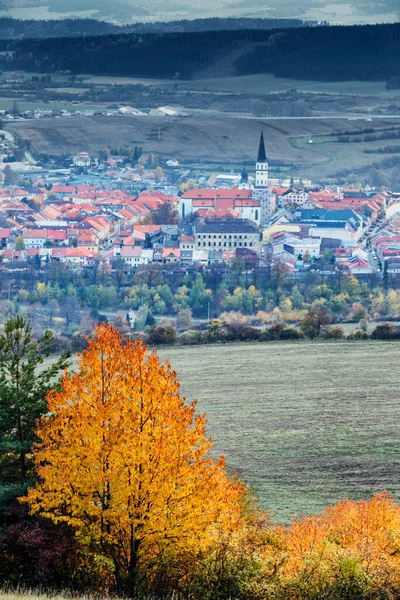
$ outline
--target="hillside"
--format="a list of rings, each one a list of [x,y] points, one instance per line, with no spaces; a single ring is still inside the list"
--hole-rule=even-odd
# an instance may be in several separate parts
[[[380,140],[374,142],[354,143],[339,142],[336,138],[337,133],[359,132],[367,127],[371,131],[378,131],[399,126],[395,121],[376,120],[368,124],[363,120],[349,121],[345,119],[256,119],[194,116],[183,118],[145,117],[111,117],[100,116],[81,118],[63,118],[50,120],[31,120],[7,124],[8,129],[24,139],[30,139],[35,152],[52,155],[72,154],[81,149],[94,153],[103,150],[106,145],[111,147],[134,145],[143,146],[145,152],[154,152],[163,159],[175,158],[182,162],[198,163],[213,168],[228,166],[254,165],[258,145],[260,130],[264,130],[267,152],[273,172],[278,166],[288,166],[293,174],[314,179],[334,175],[336,171],[351,168],[367,167],[386,157],[378,154],[363,152],[367,148],[376,149],[388,142]],[[313,145],[307,144],[311,136],[314,141]]]
[[[276,76],[325,81],[347,81],[351,80],[386,81],[399,74],[400,54],[400,23],[390,25],[339,27],[308,27],[266,30],[216,31],[154,34],[128,34],[49,39],[39,40],[0,40],[0,68],[7,70],[19,69],[31,72],[53,73],[57,71],[67,71],[100,75],[129,76],[192,79],[204,74],[204,70],[227,56],[231,56],[232,72],[236,74],[271,73]]]

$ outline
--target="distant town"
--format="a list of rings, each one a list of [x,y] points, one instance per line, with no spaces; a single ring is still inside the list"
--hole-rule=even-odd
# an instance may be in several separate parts
[[[330,274],[340,265],[341,269],[358,277],[371,275],[395,277],[400,271],[400,193],[390,190],[353,187],[322,187],[310,181],[270,179],[263,132],[255,159],[255,177],[245,165],[241,173],[219,173],[208,175],[179,164],[174,157],[162,164],[152,155],[143,154],[142,148],[114,150],[106,148],[100,157],[91,156],[82,149],[62,168],[38,164],[30,154],[29,146],[22,149],[10,133],[3,132],[0,147],[4,167],[1,173],[4,188],[0,190],[1,227],[0,232],[2,269],[7,270],[9,264],[34,258],[44,265],[50,262],[64,263],[74,269],[92,269],[96,261],[102,270],[111,270],[115,258],[120,258],[128,275],[140,266],[153,263],[200,267],[216,264],[229,264],[239,256],[249,264],[261,267],[280,262],[295,279],[311,269]]]

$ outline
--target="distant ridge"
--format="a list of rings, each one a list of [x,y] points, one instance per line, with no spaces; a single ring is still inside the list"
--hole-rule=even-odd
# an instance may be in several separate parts
[[[310,26],[317,22],[295,19],[247,18],[210,18],[147,23],[137,23],[126,25],[119,25],[91,18],[72,18],[56,20],[25,20],[4,17],[0,19],[0,39],[24,39],[31,38],[36,39],[118,34],[141,33],[175,33],[213,31],[264,30]]]

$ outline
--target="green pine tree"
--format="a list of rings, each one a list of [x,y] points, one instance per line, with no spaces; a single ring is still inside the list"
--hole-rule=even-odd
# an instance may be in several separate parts
[[[46,412],[46,395],[49,389],[53,389],[61,372],[69,365],[69,352],[64,353],[51,364],[43,368],[46,359],[50,356],[53,334],[48,330],[38,340],[34,340],[32,329],[29,322],[20,316],[8,318],[4,327],[4,334],[0,335],[0,461],[1,483],[5,486],[19,484],[25,486],[31,476],[31,449],[35,439],[35,421]]]

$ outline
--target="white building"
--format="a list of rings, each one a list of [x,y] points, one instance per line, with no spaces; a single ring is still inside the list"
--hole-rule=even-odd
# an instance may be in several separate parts
[[[91,159],[90,155],[86,152],[80,152],[78,155],[73,158],[73,164],[77,167],[87,168],[90,167],[91,163]]]
[[[309,193],[304,190],[296,190],[290,189],[289,191],[283,194],[282,199],[283,207],[292,206],[302,206],[309,201]]]

